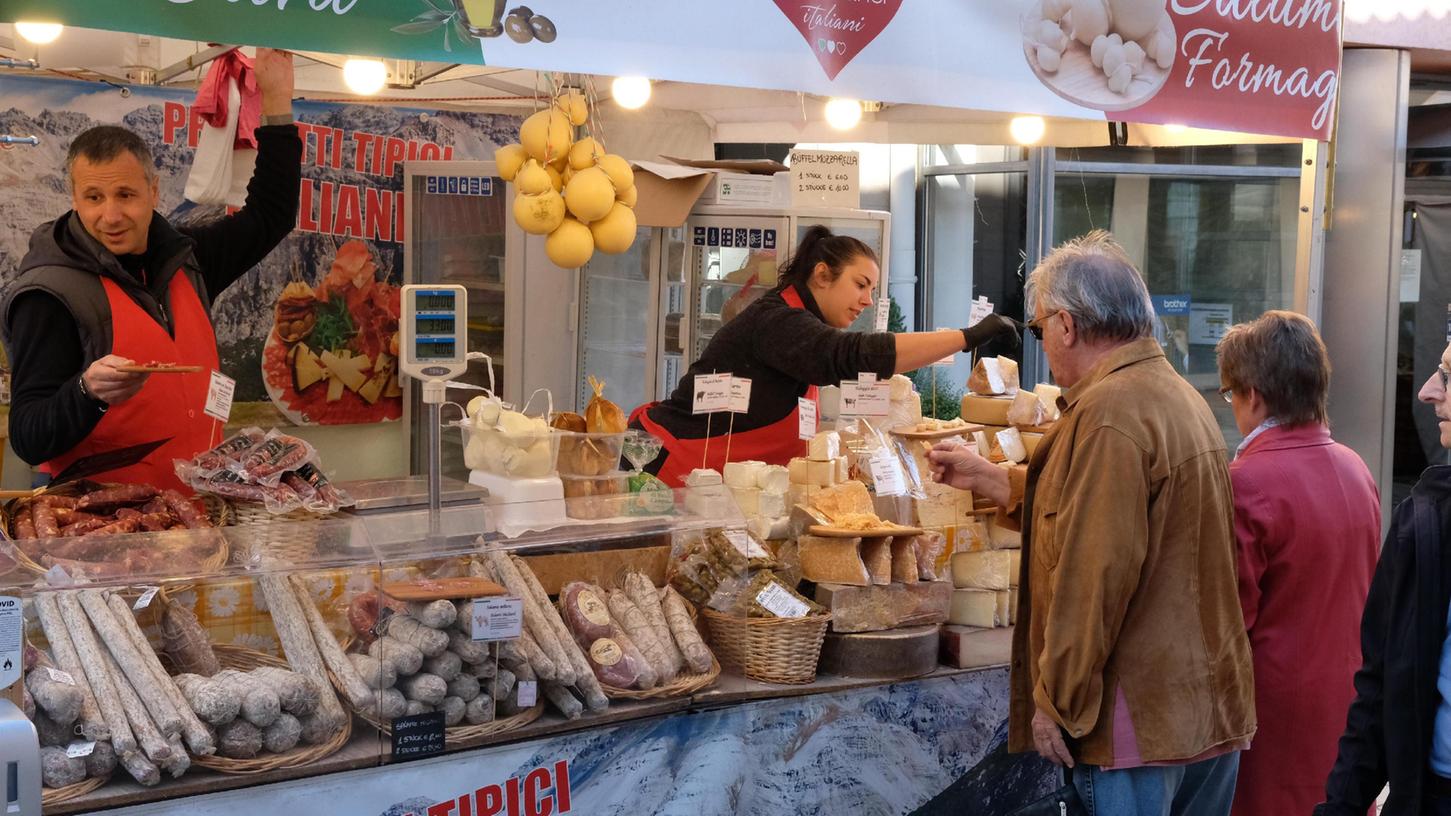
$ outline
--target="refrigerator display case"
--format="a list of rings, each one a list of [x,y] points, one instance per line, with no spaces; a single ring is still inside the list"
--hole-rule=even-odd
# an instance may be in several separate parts
[[[722,325],[776,285],[779,267],[787,260],[802,235],[813,225],[823,224],[836,233],[859,238],[877,253],[881,266],[878,298],[887,292],[890,214],[874,210],[753,208],[714,205],[697,207],[682,229],[642,229],[630,254],[615,257],[599,256],[581,271],[578,380],[607,371],[612,399],[629,406],[666,398]],[[864,312],[850,329],[870,332],[875,324],[875,307]],[[645,360],[628,358],[643,349]],[[581,389],[579,405],[588,400]]]

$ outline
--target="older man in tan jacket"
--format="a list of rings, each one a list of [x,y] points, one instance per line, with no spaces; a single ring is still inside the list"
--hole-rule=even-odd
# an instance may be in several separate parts
[[[1107,233],[1098,231],[1059,247],[1030,274],[1026,290],[1036,312],[1028,327],[1043,344],[1054,378],[1063,388],[1062,417],[1047,434],[1025,468],[1003,469],[962,446],[941,444],[931,454],[937,480],[990,497],[1023,531],[1023,569],[1012,658],[1009,749],[1032,750],[1072,770],[1073,781],[1090,813],[1106,816],[1221,816],[1230,812],[1239,755],[1255,732],[1252,661],[1237,593],[1230,485],[1224,440],[1202,396],[1172,369],[1152,335],[1152,303],[1140,273]]]

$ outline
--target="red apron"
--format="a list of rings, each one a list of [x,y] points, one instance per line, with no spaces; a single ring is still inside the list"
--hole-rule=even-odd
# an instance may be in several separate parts
[[[172,438],[139,464],[88,477],[102,482],[147,483],[160,488],[183,488],[173,469],[173,459],[189,459],[211,446],[215,422],[203,412],[212,373],[219,365],[215,336],[208,314],[185,272],[177,271],[169,287],[170,308],[175,330],[174,338],[110,279],[102,278],[110,308],[113,325],[112,354],[143,363],[155,361],[202,367],[198,374],[153,374],[138,394],[127,401],[109,408],[91,434],[74,448],[42,465],[42,470],[54,476],[79,458],[160,439]]]
[[[729,417],[722,417],[716,424],[720,429],[719,436],[696,439],[678,439],[671,432],[649,417],[648,411],[656,402],[638,407],[632,414],[631,422],[638,420],[643,429],[662,440],[666,456],[657,475],[665,484],[673,488],[683,487],[685,478],[695,468],[705,468],[723,472],[727,449],[725,433],[729,425]],[[753,460],[782,465],[803,454],[805,442],[799,438],[799,406],[779,420],[762,427],[732,434],[729,445],[731,461]],[[794,309],[804,309],[804,303],[793,285],[782,290],[783,299]],[[807,388],[806,398],[814,402],[817,398],[817,387],[812,385]]]

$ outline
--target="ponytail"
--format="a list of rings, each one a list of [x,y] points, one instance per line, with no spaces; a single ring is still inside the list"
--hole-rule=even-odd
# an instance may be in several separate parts
[[[842,273],[843,267],[858,257],[865,257],[875,263],[879,262],[875,252],[863,242],[850,236],[834,235],[825,225],[813,225],[805,233],[792,256],[779,268],[779,281],[775,290],[779,291],[793,285],[800,291],[806,290],[818,263],[825,263],[828,268],[828,281],[835,281]]]

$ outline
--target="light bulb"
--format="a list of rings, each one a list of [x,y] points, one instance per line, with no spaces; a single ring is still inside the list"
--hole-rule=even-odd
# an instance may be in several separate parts
[[[62,32],[64,25],[57,23],[19,21],[14,24],[15,31],[24,39],[35,44],[48,44],[56,40]]]
[[[613,80],[611,87],[611,93],[614,100],[620,107],[632,110],[642,108],[649,100],[653,91],[649,78],[634,76],[628,77],[619,77]]]
[[[1039,116],[1016,116],[1010,122],[1010,132],[1015,141],[1022,145],[1028,145],[1035,144],[1041,140],[1045,132],[1045,120]]]
[[[862,106],[860,102],[854,99],[838,98],[832,98],[825,105],[825,118],[831,127],[838,130],[849,130],[855,127],[860,121],[862,114]]]
[[[345,83],[354,93],[361,95],[372,95],[378,93],[385,86],[387,78],[387,69],[382,61],[373,59],[347,59],[343,67],[343,75]]]

